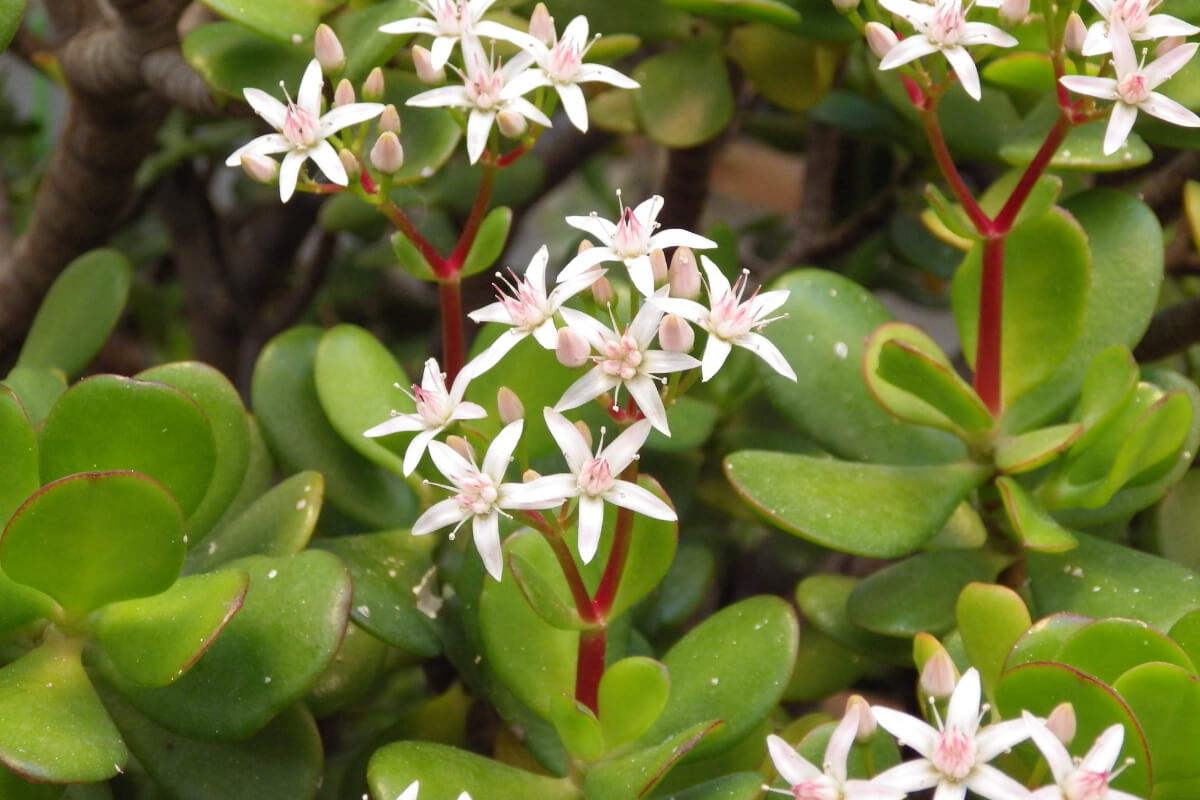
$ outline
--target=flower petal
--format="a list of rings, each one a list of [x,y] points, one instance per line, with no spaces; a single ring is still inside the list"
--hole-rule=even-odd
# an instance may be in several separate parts
[[[708,309],[696,301],[679,298],[656,298],[653,302],[666,313],[674,314],[697,323],[708,316]]]
[[[1163,14],[1155,14],[1150,16],[1138,32],[1139,38],[1154,40],[1174,36],[1190,36],[1200,32],[1200,28],[1174,16]]]
[[[1118,99],[1117,83],[1114,79],[1086,76],[1064,76],[1060,78],[1060,83],[1071,91],[1076,93],[1108,100],[1114,100]]]
[[[537,88],[552,85],[551,79],[546,75],[545,71],[539,68],[533,68],[522,72],[504,85],[501,96],[504,99],[511,99],[522,96]]]
[[[281,202],[287,203],[294,192],[298,181],[300,169],[307,157],[304,153],[290,149],[284,157],[281,164],[279,174],[279,185]]]
[[[419,781],[413,781],[395,800],[417,800],[419,788]]]
[[[502,484],[504,487],[502,507],[508,509],[542,509],[561,505],[566,499],[579,495],[579,490],[576,476],[570,473],[560,473],[541,477],[526,483],[514,483]]]
[[[520,439],[523,429],[523,420],[516,420],[503,428],[492,441],[485,455],[481,470],[493,479],[495,483],[500,483]]]
[[[981,89],[978,72],[973,58],[967,50],[961,46],[945,48],[941,51],[953,67],[954,71],[968,96],[976,100],[981,100]]]
[[[336,151],[328,141],[322,140],[308,150],[308,154],[326,176],[330,182],[345,187],[348,183],[348,176],[342,163]]]
[[[954,727],[973,736],[978,729],[981,697],[981,683],[978,671],[972,667],[961,676],[950,698],[946,712],[945,724],[947,728]]]
[[[654,293],[654,280],[653,269],[648,254],[635,257],[623,259],[632,283],[639,293],[645,297],[651,297]]]
[[[454,47],[458,40],[457,36],[449,36],[439,35],[434,40],[430,49],[430,54],[431,68],[435,71],[442,69],[448,62]],[[440,27],[436,30],[440,31]]]
[[[842,785],[844,800],[904,800],[907,793],[889,786],[882,785],[874,781],[856,779],[847,781]]]
[[[437,360],[432,357],[424,361],[421,388],[426,391],[430,391],[442,395],[448,395],[448,391],[445,383],[444,376],[438,364]]]
[[[826,748],[824,758],[824,766],[831,778],[832,777],[840,784],[845,782],[847,777],[847,760],[850,749],[857,735],[860,716],[859,707],[851,706],[831,735]]]
[[[601,455],[609,464],[611,471],[615,474],[621,473],[632,461],[645,443],[650,431],[650,423],[646,420],[639,420],[627,428],[604,449]]]
[[[1109,122],[1106,131],[1103,146],[1103,153],[1107,155],[1114,153],[1124,145],[1137,117],[1137,107],[1128,105],[1123,102],[1119,101],[1113,105]]]
[[[390,34],[424,34],[435,36],[439,34],[440,28],[435,21],[421,16],[387,23],[379,27],[379,31]]]
[[[491,20],[484,20],[477,23],[474,27],[475,34],[482,37],[510,42],[524,49],[531,49],[536,45],[542,45],[540,41],[527,33],[512,28]]]
[[[479,471],[473,464],[445,443],[437,441],[428,441],[428,449],[430,456],[441,473],[457,486],[477,475]]]
[[[406,101],[406,105],[417,107],[467,107],[471,105],[464,86],[455,85],[435,88],[415,95]]]
[[[887,786],[906,793],[926,789],[937,785],[940,781],[942,776],[933,766],[928,759],[923,758],[902,763],[881,773],[873,779],[876,784]],[[878,707],[871,707],[878,720],[879,710],[885,710],[897,714],[902,713]],[[910,740],[904,740],[904,743],[911,744]]]
[[[459,523],[469,515],[454,498],[447,498],[433,505],[428,509],[415,521],[411,530],[412,535],[417,536],[425,535],[453,524]]]
[[[511,110],[544,127],[548,128],[552,127],[552,121],[539,109],[530,102],[522,97],[518,97],[510,100],[507,105]]]
[[[363,435],[368,438],[376,438],[400,432],[411,432],[425,429],[424,424],[416,414],[399,414],[364,431]]]
[[[1011,47],[1018,44],[1018,39],[996,26],[988,23],[976,22],[966,22],[960,40],[965,45],[985,45],[1001,47]]]
[[[471,320],[477,323],[493,322],[508,325],[513,325],[512,317],[502,302],[494,302],[466,314]]]
[[[1178,46],[1145,67],[1142,71],[1149,89],[1154,89],[1170,78],[1192,59],[1200,45],[1196,43],[1189,43]]]
[[[247,102],[255,112],[270,125],[277,130],[282,130],[286,117],[287,110],[284,104],[264,91],[256,88],[244,88],[243,94]]]
[[[589,24],[587,18],[583,15],[577,15],[568,24],[559,38],[559,42],[565,43],[573,48],[577,48],[581,49],[588,44]]]
[[[475,109],[470,112],[467,127],[467,148],[470,163],[474,164],[478,161],[487,145],[495,115],[495,111],[484,111]]]
[[[683,229],[676,228],[660,231],[651,236],[648,242],[648,249],[663,249],[673,247],[685,246],[694,249],[709,249],[717,247],[717,243],[705,237]]]
[[[587,105],[584,95],[580,87],[574,83],[561,83],[554,86],[562,103],[563,109],[572,125],[582,132],[587,132],[589,123]]]
[[[880,706],[872,706],[871,709],[879,725],[893,735],[901,744],[909,746],[927,758],[933,752],[938,735],[937,731],[925,721],[900,711]],[[914,785],[904,790],[912,791],[934,785],[935,782],[922,785]],[[895,767],[879,776],[885,775],[900,768]],[[900,788],[905,789],[903,785],[892,783]]]
[[[524,279],[544,295],[546,286],[546,271],[548,263],[548,247],[543,244],[534,254],[524,272]]]
[[[666,521],[673,521],[677,520],[677,514],[671,507],[650,491],[629,481],[616,480],[605,494],[605,498],[612,504],[626,508],[648,517]]]
[[[638,204],[634,209],[633,214],[644,228],[652,228],[664,204],[664,198],[660,195],[655,194]]]
[[[604,65],[591,63],[583,63],[579,68],[574,77],[575,83],[602,82],[621,88],[632,89],[640,88],[640,84],[636,81],[613,68]]]
[[[966,795],[967,788],[964,784],[958,783],[942,782],[938,784],[931,800],[963,800]]]
[[[591,370],[570,386],[555,406],[555,410],[562,411],[575,408],[613,389],[621,383],[618,379],[605,373],[597,367]]]
[[[793,381],[797,381],[797,376],[791,366],[776,345],[764,336],[758,333],[751,331],[735,340],[734,344],[749,350],[758,356],[779,374]]]
[[[314,117],[321,117],[321,93],[324,81],[320,63],[314,58],[308,63],[300,84],[296,98],[296,104]]]
[[[1029,730],[1024,720],[1014,719],[991,724],[981,729],[976,736],[976,743],[977,761],[982,762],[991,760],[1000,754],[1009,750],[1017,744],[1029,738]]]
[[[614,236],[616,228],[615,224],[594,214],[569,216],[565,218],[567,224],[585,232],[606,243],[611,243]]]
[[[411,475],[416,469],[420,462],[423,455],[431,441],[443,429],[438,427],[423,430],[412,439],[406,449],[402,468],[405,476]]]
[[[241,165],[242,155],[273,155],[291,150],[293,146],[282,134],[274,133],[257,137],[236,150],[227,157],[225,164],[231,167],[237,167]]]
[[[726,360],[732,348],[729,342],[710,333],[701,362],[702,372],[702,381],[706,382],[717,373]]]
[[[601,498],[584,494],[579,497],[578,520],[578,547],[580,558],[584,564],[590,563],[598,549],[602,533],[604,512],[604,503]]]
[[[1109,24],[1110,34],[1109,38],[1112,48],[1112,60],[1118,81],[1137,70],[1139,65],[1136,58],[1131,39],[1125,26],[1120,19],[1112,19]]]
[[[497,581],[502,580],[503,556],[499,533],[498,514],[494,511],[485,515],[475,515],[473,522],[473,536],[475,545],[489,574]]]
[[[773,763],[780,776],[790,785],[794,786],[811,780],[821,775],[822,771],[810,763],[783,739],[776,735],[768,735],[767,740],[767,748]]]
[[[336,107],[327,112],[320,120],[321,136],[326,137],[351,125],[359,124],[379,116],[386,107],[381,103],[352,103],[342,106]]]
[[[563,454],[568,466],[572,473],[579,473],[592,456],[586,441],[578,429],[559,412],[551,408],[544,408],[543,414],[548,429]]]
[[[932,17],[934,10],[929,4],[916,2],[912,0],[880,0],[880,5],[890,12],[915,25],[926,25]]]
[[[1080,53],[1085,56],[1094,56],[1111,52],[1112,46],[1110,41],[1108,23],[1104,20],[1100,20],[1089,26]]]
[[[464,373],[469,371],[472,376],[476,377],[486,372],[496,365],[515,345],[528,336],[528,332],[522,329],[510,328],[502,333],[486,348],[463,367]],[[503,321],[510,325],[510,321]]]
[[[1120,724],[1115,724],[1104,730],[1080,763],[1080,769],[1092,772],[1110,772],[1116,763],[1123,745],[1124,735],[1124,727]]]
[[[692,356],[682,353],[675,353],[659,350],[648,350],[643,353],[643,370],[647,373],[654,375],[681,371],[700,366],[700,362]]]
[[[487,417],[487,411],[481,406],[472,402],[458,402],[449,417],[448,422],[460,420],[481,419]],[[456,388],[464,375],[473,378],[473,374],[466,372],[465,368],[459,374],[455,381]],[[455,394],[452,390],[451,397],[455,398]]]
[[[1063,784],[1074,769],[1073,759],[1063,744],[1046,726],[1044,722],[1027,711],[1022,711],[1022,719],[1027,725],[1029,737],[1041,752],[1051,771],[1056,783]]]
[[[970,775],[965,780],[966,787],[975,793],[990,800],[1028,800],[1029,792],[1023,785],[991,765],[981,764],[976,766]]]
[[[707,255],[700,255],[700,261],[705,273],[707,283],[710,305],[715,303],[731,290],[731,285],[721,269]]]
[[[937,52],[940,48],[922,34],[915,34],[904,39],[890,49],[879,63],[880,70],[889,70],[919,58]]]
[[[666,435],[670,435],[669,426],[664,405],[660,396],[656,382],[646,375],[639,375],[624,383],[630,394],[636,402],[641,413],[650,421],[654,428]]]
[[[609,247],[602,247],[598,246],[589,248],[580,252],[567,263],[560,271],[557,277],[557,282],[562,283],[580,276],[599,264],[608,261],[623,260]]]
[[[582,336],[594,349],[602,349],[606,340],[619,338],[616,334],[590,315],[571,308],[562,308],[559,312],[567,325]]]
[[[554,323],[553,318],[550,317],[546,319],[532,331],[532,335],[539,345],[548,350],[555,350],[557,345],[557,328]]]

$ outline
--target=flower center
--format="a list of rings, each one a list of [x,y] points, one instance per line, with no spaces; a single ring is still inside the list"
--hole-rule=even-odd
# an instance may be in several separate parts
[[[934,766],[944,775],[955,781],[961,781],[969,775],[975,765],[976,753],[976,745],[973,737],[955,727],[949,727],[938,735],[931,760]]]
[[[564,40],[559,40],[550,51],[547,71],[552,79],[559,82],[569,83],[574,77],[582,63],[583,49],[573,42]]]
[[[944,48],[956,47],[960,40],[965,20],[965,14],[961,9],[960,2],[946,2],[937,4],[926,35],[930,41]]]
[[[822,775],[811,780],[792,786],[792,793],[796,800],[841,800],[842,794],[836,782],[830,776]]]
[[[505,281],[508,292],[503,291],[502,286],[495,286],[498,300],[504,308],[515,327],[531,331],[540,325],[553,314],[544,292],[540,291],[526,279],[518,278],[510,269],[511,279]]]
[[[282,130],[283,135],[297,148],[303,149],[312,146],[320,140],[319,131],[319,120],[305,109],[289,101]]]
[[[738,278],[733,287],[715,302],[709,315],[710,331],[719,338],[732,341],[751,331],[755,323],[755,316],[751,301],[755,295],[743,303],[741,297],[745,288],[745,274]]]
[[[436,6],[435,16],[440,29],[444,34],[459,35],[469,26],[470,20],[468,5],[468,0],[444,0]]]
[[[500,103],[500,93],[503,86],[503,75],[498,71],[486,71],[481,69],[479,73],[473,76],[465,84],[468,97],[479,109],[484,110],[492,109]]]
[[[1133,73],[1121,79],[1117,89],[1121,101],[1129,105],[1137,105],[1147,99],[1151,93],[1142,74],[1138,73]]]
[[[598,359],[598,366],[607,374],[625,381],[633,379],[638,373],[643,357],[638,341],[627,331],[619,341],[609,340],[605,341],[602,348],[603,356]]]
[[[623,208],[621,216],[617,224],[613,239],[614,249],[624,257],[635,257],[645,254],[650,232],[643,226],[634,213],[632,207],[627,206]]]
[[[470,473],[460,482],[455,482],[461,492],[453,497],[463,509],[475,515],[485,515],[492,511],[498,498],[498,491],[492,479],[486,474],[475,470]]]
[[[1108,779],[1111,773],[1105,772],[1094,772],[1083,770],[1076,770],[1068,778],[1063,788],[1066,800],[1103,800],[1109,792]]]
[[[1113,7],[1111,19],[1120,19],[1124,24],[1128,32],[1132,34],[1139,32],[1146,26],[1153,5],[1145,0],[1117,0]]]
[[[448,395],[430,391],[413,384],[413,394],[416,404],[416,412],[427,427],[439,427],[445,425],[452,409]]]
[[[613,480],[610,466],[607,460],[601,457],[597,457],[588,461],[581,469],[578,479],[578,486],[583,493],[594,496],[603,494],[611,487]]]

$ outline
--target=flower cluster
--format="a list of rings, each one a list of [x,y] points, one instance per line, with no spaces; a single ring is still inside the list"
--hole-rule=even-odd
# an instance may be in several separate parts
[[[937,728],[911,715],[878,705],[863,711],[863,703],[853,703],[829,739],[822,768],[818,769],[778,736],[767,737],[768,751],[781,778],[790,786],[789,790],[769,789],[802,800],[899,800],[914,792],[934,788],[937,800],[962,800],[969,791],[988,800],[1139,800],[1131,794],[1110,788],[1109,784],[1124,767],[1114,769],[1123,743],[1124,729],[1120,724],[1107,728],[1085,756],[1075,761],[1048,722],[1023,711],[1022,718],[979,726],[989,707],[981,705],[981,686],[978,671],[973,668],[962,674],[949,699],[944,721],[931,702]],[[922,757],[889,768],[868,780],[847,778],[847,758],[852,745],[863,729],[863,714],[871,715],[877,724]],[[1038,747],[1050,769],[1054,783],[1031,791],[988,762],[1029,738]]]
[[[413,525],[415,536],[471,521],[474,540],[489,573],[499,580],[503,569],[499,527],[501,517],[561,507],[560,519],[575,519],[580,559],[589,563],[599,549],[606,503],[657,519],[675,520],[675,512],[663,499],[623,476],[654,428],[670,436],[667,408],[675,395],[667,376],[690,371],[706,382],[720,369],[734,345],[750,350],[783,376],[795,380],[795,374],[777,347],[759,333],[787,298],[787,291],[747,292],[746,272],[732,284],[710,258],[702,258],[703,280],[688,244],[703,248],[716,246],[712,241],[682,229],[652,233],[663,199],[655,195],[633,209],[622,207],[622,219],[614,225],[594,215],[567,219],[601,238],[601,232],[619,245],[587,248],[559,272],[557,286],[547,289],[548,248],[540,247],[523,273],[497,274],[496,301],[468,314],[472,320],[509,326],[457,375],[448,389],[436,360],[427,360],[421,385],[411,387],[415,411],[394,415],[364,433],[371,438],[399,433],[415,434],[406,449],[403,466],[406,476],[416,470],[426,451],[447,482],[448,498],[432,505]],[[571,368],[590,366],[542,416],[566,461],[567,471],[519,482],[504,482],[525,421],[511,418],[489,445],[480,465],[463,438],[455,446],[436,439],[454,424],[484,418],[484,408],[464,400],[468,383],[499,363],[527,337],[558,355],[559,362]],[[611,305],[605,308],[607,323],[566,303],[601,282],[607,283],[605,261],[625,261],[630,282],[638,286],[637,311],[622,325]],[[606,445],[601,441],[593,453],[589,435],[561,414],[599,398],[621,431]],[[708,336],[702,362],[687,353],[695,339],[692,323]],[[656,272],[649,262],[667,263],[659,245],[678,247],[671,268]],[[696,301],[707,286],[707,304]]]

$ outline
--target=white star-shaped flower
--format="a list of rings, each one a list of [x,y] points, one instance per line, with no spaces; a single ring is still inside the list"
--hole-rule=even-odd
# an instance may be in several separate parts
[[[1028,727],[1023,720],[1009,720],[980,728],[981,717],[988,710],[980,708],[981,688],[978,671],[972,667],[962,675],[950,698],[945,721],[938,719],[937,730],[921,719],[893,709],[877,706],[871,707],[878,724],[904,744],[916,750],[923,758],[903,763],[880,774],[876,779],[879,783],[910,792],[936,787],[937,800],[963,800],[968,789],[989,800],[1029,800],[1030,793],[1022,785],[987,762],[1029,737]]]
[[[504,427],[489,446],[480,467],[444,443],[435,441],[429,443],[429,452],[439,470],[453,485],[441,488],[454,492],[452,496],[433,505],[416,520],[411,531],[414,536],[425,535],[450,525],[455,525],[451,538],[466,520],[472,520],[473,540],[488,572],[499,582],[502,575],[503,556],[499,533],[499,514],[506,509],[545,509],[561,504],[563,499],[532,483],[503,483],[504,475],[523,430],[523,420],[518,420]]]
[[[639,204],[636,208],[622,205],[619,220],[615,223],[603,219],[594,213],[587,216],[570,216],[565,219],[568,224],[595,237],[601,244],[581,252],[566,265],[557,277],[559,282],[569,280],[603,262],[620,261],[624,263],[634,285],[641,294],[648,297],[654,293],[654,279],[649,254],[656,249],[685,246],[695,249],[716,248],[716,242],[682,229],[671,229],[655,232],[658,225],[656,221],[664,202],[661,196],[655,195]],[[618,191],[618,201],[622,194]]]
[[[551,127],[551,120],[539,109],[520,95],[532,89],[513,82],[518,75],[532,64],[533,56],[523,51],[498,70],[489,60],[479,40],[469,32],[463,38],[464,71],[460,73],[464,85],[439,87],[416,95],[407,101],[407,105],[421,107],[454,107],[469,111],[467,127],[467,145],[470,162],[476,163],[486,146],[496,115],[503,110],[511,111],[545,127]]]
[[[1117,723],[1102,732],[1083,759],[1073,759],[1062,742],[1046,727],[1045,723],[1028,712],[1022,712],[1030,737],[1046,759],[1056,784],[1038,789],[1031,796],[1037,800],[1141,800],[1132,794],[1109,788],[1109,783],[1124,767],[1113,770],[1123,745],[1124,727]]]
[[[1119,20],[1111,22],[1112,61],[1116,75],[1116,79],[1077,75],[1060,77],[1060,83],[1076,93],[1114,101],[1103,145],[1105,155],[1116,152],[1125,142],[1135,122],[1139,110],[1170,123],[1187,127],[1200,127],[1200,117],[1172,99],[1153,90],[1166,81],[1183,67],[1195,54],[1199,45],[1191,43],[1181,45],[1147,65],[1138,64],[1130,38]]]
[[[627,89],[637,89],[641,85],[614,69],[603,65],[583,62],[583,58],[592,43],[588,38],[588,20],[581,15],[575,17],[568,25],[561,38],[555,37],[553,46],[549,47],[531,36],[527,49],[538,64],[513,81],[529,89],[544,86],[552,86],[558,95],[569,120],[580,131],[588,131],[587,104],[578,83],[601,82]]]
[[[522,278],[511,272],[511,279],[496,287],[497,301],[467,314],[476,323],[495,322],[512,326],[464,368],[476,377],[492,367],[520,341],[531,335],[545,349],[554,350],[558,344],[554,316],[566,300],[591,286],[593,282],[604,274],[604,269],[593,269],[557,286],[547,294],[545,276],[548,260],[548,249],[543,245],[532,258]]]
[[[1131,39],[1135,41],[1143,41],[1175,36],[1189,36],[1200,32],[1200,28],[1170,15],[1150,13],[1161,4],[1161,0],[1088,0],[1103,18],[1089,26],[1081,51],[1083,56],[1093,56],[1113,52],[1111,23],[1115,20],[1120,22]]]
[[[413,385],[410,397],[415,401],[416,411],[409,413],[398,413],[389,419],[365,431],[363,435],[372,438],[384,436],[394,433],[419,431],[406,450],[403,463],[404,474],[409,475],[416,469],[424,452],[434,437],[454,421],[485,418],[487,414],[485,410],[476,403],[462,401],[466,388],[472,376],[465,368],[459,373],[450,389],[446,387],[445,378],[434,358],[426,360],[421,386]]]
[[[771,735],[767,738],[768,751],[779,774],[790,786],[790,790],[767,789],[771,792],[789,795],[798,800],[904,800],[905,792],[875,780],[847,779],[847,757],[858,730],[860,714],[858,708],[850,707],[830,737],[824,756],[823,766],[819,769],[808,761],[779,736]]]
[[[415,0],[421,9],[428,13],[431,18],[415,17],[388,23],[378,28],[382,32],[392,34],[425,34],[435,37],[430,49],[431,64],[432,70],[441,70],[447,63],[455,44],[466,35],[504,40],[525,48],[533,38],[527,34],[490,21],[480,21],[483,15],[496,0]]]
[[[707,381],[719,370],[735,345],[752,351],[780,374],[795,381],[796,375],[778,348],[757,331],[776,318],[766,316],[779,308],[788,298],[789,292],[785,290],[752,293],[750,297],[743,300],[748,273],[744,270],[732,287],[720,269],[706,256],[701,256],[701,263],[706,273],[709,308],[694,301],[680,298],[657,298],[652,301],[668,313],[674,313],[697,324],[709,334],[702,361],[702,380]]]
[[[243,155],[269,155],[285,153],[279,173],[280,200],[287,202],[293,194],[303,162],[311,157],[330,181],[343,186],[348,185],[348,177],[335,149],[326,139],[346,127],[372,119],[382,113],[385,105],[377,103],[353,103],[334,108],[321,116],[321,95],[323,76],[319,62],[314,58],[307,66],[294,102],[289,97],[286,105],[260,89],[244,88],[243,94],[253,110],[278,132],[257,138],[237,149],[226,160],[226,166],[239,166]]]
[[[570,472],[550,475],[535,479],[528,485],[534,490],[560,496],[563,500],[578,496],[578,543],[580,559],[588,564],[596,554],[602,532],[605,501],[656,519],[673,521],[678,518],[673,509],[652,493],[632,482],[617,478],[634,459],[648,436],[651,426],[648,419],[639,420],[624,431],[606,447],[601,446],[593,456],[581,432],[561,414],[550,408],[545,408],[544,417],[550,432],[563,452]]]
[[[656,376],[699,366],[700,362],[689,355],[648,349],[655,336],[663,311],[652,302],[643,305],[627,328],[622,331],[611,329],[584,313],[568,308],[561,309],[560,313],[568,326],[582,336],[599,355],[592,357],[595,367],[569,387],[555,407],[556,412],[577,407],[590,400],[624,385],[642,413],[654,427],[666,435],[670,434],[664,405],[660,396]]]
[[[880,4],[886,9],[908,21],[916,30],[915,34],[902,40],[886,54],[880,63],[880,69],[887,70],[924,56],[940,51],[950,63],[968,95],[977,100],[981,99],[981,89],[978,72],[973,58],[965,48],[972,45],[986,45],[1009,47],[1017,45],[1017,39],[994,25],[980,22],[967,22],[961,0],[939,0],[932,5],[911,0],[880,0]]]

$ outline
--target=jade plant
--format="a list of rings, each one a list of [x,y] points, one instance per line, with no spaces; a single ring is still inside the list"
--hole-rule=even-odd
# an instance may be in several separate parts
[[[624,800],[666,798],[1183,800],[1199,793],[1200,602],[1193,460],[1200,443],[1200,397],[1189,340],[1164,344],[1161,303],[1191,308],[1200,201],[1189,152],[1155,174],[1165,151],[1196,147],[1195,11],[1143,2],[827,0],[394,0],[225,2],[167,9],[114,0],[59,45],[46,37],[72,15],[0,0],[0,42],[74,92],[63,141],[31,201],[45,145],[21,125],[0,128],[18,158],[0,172],[1,264],[0,349],[22,307],[38,305],[0,380],[0,435],[6,442],[0,514],[0,797],[234,800]],[[701,217],[714,161],[747,138],[805,153],[804,212],[797,224]],[[879,288],[936,308],[953,333],[894,317]],[[666,148],[663,190],[651,187],[637,152]]]

